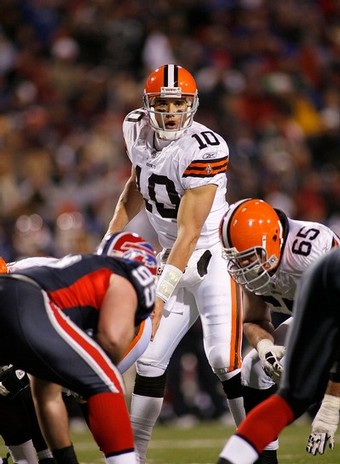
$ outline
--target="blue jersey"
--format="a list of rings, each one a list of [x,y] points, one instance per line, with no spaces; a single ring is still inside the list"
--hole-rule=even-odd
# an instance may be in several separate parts
[[[58,260],[52,260],[46,265],[35,266],[13,272],[24,275],[34,280],[48,295],[50,299],[78,325],[86,329],[94,326],[104,297],[108,288],[112,274],[120,275],[130,281],[137,293],[138,305],[136,310],[135,323],[137,325],[148,316],[153,309],[155,298],[155,287],[154,278],[148,269],[139,263],[102,255],[88,254],[90,255],[70,255]]]

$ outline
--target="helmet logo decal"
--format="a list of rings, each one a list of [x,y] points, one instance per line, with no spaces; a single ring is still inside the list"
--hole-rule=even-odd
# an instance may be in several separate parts
[[[132,233],[127,231],[126,231],[105,236],[96,253],[100,255],[102,254],[120,258],[139,262],[146,266],[154,276],[156,272],[157,264],[156,254],[151,244],[146,241],[136,233]]]
[[[127,259],[136,260],[137,257],[139,262],[139,260],[146,265],[154,265],[155,258],[151,249],[147,242],[131,242],[127,241],[120,246],[121,250],[124,254],[124,258]]]

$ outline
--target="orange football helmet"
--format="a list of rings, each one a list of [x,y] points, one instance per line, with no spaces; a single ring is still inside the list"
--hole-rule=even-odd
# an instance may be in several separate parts
[[[228,262],[228,269],[231,276],[240,284],[244,286],[251,291],[257,291],[264,288],[270,282],[270,273],[275,270],[280,260],[283,237],[283,228],[279,217],[275,210],[265,201],[258,199],[245,199],[232,204],[222,219],[220,225],[220,238],[223,248],[223,256]]]
[[[6,273],[8,272],[7,265],[5,261],[1,256],[0,259],[0,273]]]
[[[148,113],[151,127],[156,131],[160,138],[167,140],[174,140],[180,137],[188,127],[192,125],[194,116],[197,110],[199,102],[197,86],[194,78],[186,69],[180,66],[172,64],[168,64],[160,67],[153,71],[148,77],[145,84],[144,93],[144,106]],[[185,99],[187,106],[187,110],[176,114],[181,116],[179,127],[175,129],[165,128],[166,117],[173,114],[164,112],[155,111],[155,104],[156,98],[165,99]],[[156,116],[160,114],[161,124],[157,123]]]

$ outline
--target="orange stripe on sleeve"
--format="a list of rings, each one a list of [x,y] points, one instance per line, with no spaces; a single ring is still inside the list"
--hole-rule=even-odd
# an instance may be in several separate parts
[[[199,160],[191,162],[184,172],[182,177],[190,177],[188,176],[197,177],[212,177],[217,174],[226,172],[228,167],[228,157],[224,157],[217,160]]]

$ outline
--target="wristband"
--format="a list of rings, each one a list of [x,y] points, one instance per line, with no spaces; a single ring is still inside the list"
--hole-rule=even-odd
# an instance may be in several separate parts
[[[158,281],[156,291],[156,295],[165,302],[167,302],[171,296],[183,274],[181,270],[174,266],[170,264],[166,264],[163,269],[162,273]]]
[[[260,356],[265,354],[266,352],[271,350],[274,345],[274,344],[271,340],[267,339],[261,339],[257,344],[256,349],[258,352]]]

